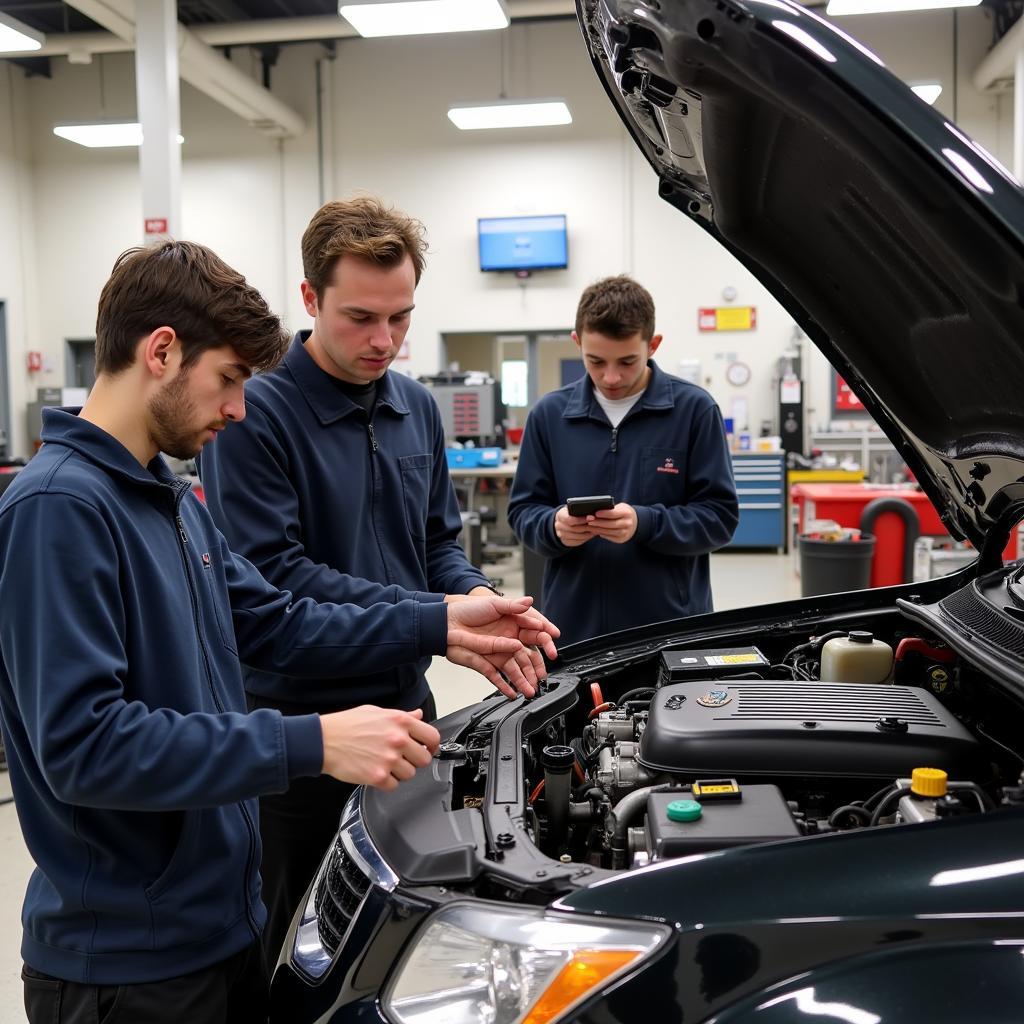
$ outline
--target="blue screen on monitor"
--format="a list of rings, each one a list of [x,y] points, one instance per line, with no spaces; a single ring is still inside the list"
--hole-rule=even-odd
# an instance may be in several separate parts
[[[565,215],[498,218],[480,218],[478,224],[480,268],[485,271],[567,268],[567,232]]]

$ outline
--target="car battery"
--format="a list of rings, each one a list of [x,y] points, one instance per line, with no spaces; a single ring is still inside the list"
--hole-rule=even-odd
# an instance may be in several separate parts
[[[694,783],[692,787],[649,793],[646,824],[648,852],[652,860],[664,860],[736,846],[799,837],[801,833],[780,790],[775,785],[763,784],[740,786],[731,778]]]
[[[696,679],[715,679],[764,670],[770,667],[770,662],[756,646],[734,648],[687,650],[664,650],[661,654],[658,681],[659,686]]]

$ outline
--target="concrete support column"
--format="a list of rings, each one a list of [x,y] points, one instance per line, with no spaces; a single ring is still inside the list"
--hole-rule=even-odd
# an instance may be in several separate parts
[[[135,59],[138,113],[143,135],[140,151],[140,168],[142,183],[144,240],[147,244],[168,237],[181,237],[181,153],[178,138],[180,130],[179,68],[178,63],[178,30],[176,0],[136,0],[136,55]]]

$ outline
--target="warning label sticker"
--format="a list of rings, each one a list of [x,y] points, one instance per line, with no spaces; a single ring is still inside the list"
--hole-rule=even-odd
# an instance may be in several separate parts
[[[746,653],[708,656],[705,660],[708,665],[724,665],[747,664],[751,663],[758,664],[762,663],[763,659],[755,652],[748,652]]]

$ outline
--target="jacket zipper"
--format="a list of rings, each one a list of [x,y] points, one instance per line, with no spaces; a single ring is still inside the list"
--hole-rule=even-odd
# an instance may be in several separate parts
[[[600,588],[601,599],[600,612],[600,619],[603,627],[607,624],[607,620],[605,613],[605,600],[604,595],[607,589],[602,585]],[[617,445],[619,426],[617,425],[612,428],[610,450],[613,455],[617,453]],[[603,558],[599,549],[600,564],[603,578],[603,571],[605,567]],[[603,628],[603,633],[607,630]]]
[[[367,430],[371,454],[370,463],[370,499],[371,519],[382,566],[388,583],[393,585],[395,581],[385,551],[378,527],[378,521],[375,511],[378,476],[378,467],[373,456],[379,454],[379,446],[375,434],[372,420],[367,416]]]
[[[198,609],[198,600],[193,586],[194,580],[188,561],[187,552],[188,538],[179,510],[184,490],[179,490],[175,496],[175,520],[180,543],[179,549],[188,586],[195,630],[206,672],[207,682],[215,707],[219,713],[224,713],[224,707],[214,687],[211,667],[208,653],[202,632]],[[251,876],[255,859],[255,826],[243,801],[236,804],[240,810],[248,832],[249,840],[245,874],[243,880],[243,902],[249,927],[255,939],[259,940],[260,934],[251,912],[249,897],[249,880]]]

